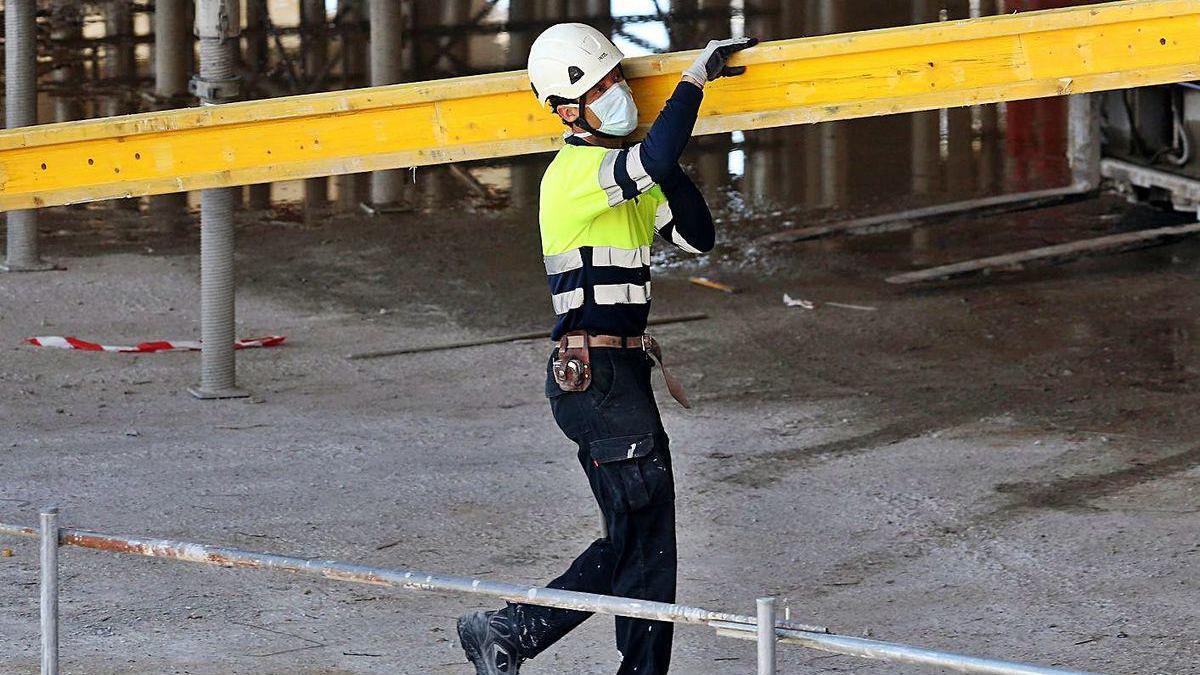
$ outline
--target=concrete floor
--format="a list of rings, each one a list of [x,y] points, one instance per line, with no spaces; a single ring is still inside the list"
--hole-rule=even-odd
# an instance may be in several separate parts
[[[857,635],[1108,673],[1200,673],[1200,447],[1200,325],[1200,246],[1193,242],[1122,256],[919,289],[889,288],[881,279],[898,270],[1105,233],[1158,217],[1108,199],[1071,207],[939,225],[922,232],[763,248],[752,237],[779,227],[779,217],[749,221],[727,212],[719,251],[696,262],[659,255],[655,315],[708,312],[711,320],[657,331],[697,404],[689,413],[660,398],[677,463],[682,603],[751,613],[757,595],[785,597],[794,619]],[[464,209],[368,221],[349,216],[309,225],[246,217],[239,234],[239,335],[286,334],[287,347],[241,353],[238,378],[255,396],[240,402],[197,402],[184,391],[198,377],[196,354],[120,355],[41,350],[19,344],[28,335],[74,335],[114,342],[196,336],[199,298],[195,232],[92,209],[48,213],[46,245],[67,272],[0,276],[0,521],[33,524],[40,504],[58,502],[69,526],[534,583],[553,578],[596,533],[594,509],[572,448],[553,425],[541,389],[547,344],[535,341],[352,363],[346,353],[539,329],[551,321],[531,214]],[[472,600],[63,549],[63,671],[73,673],[468,673],[452,627]],[[36,543],[8,541],[0,569],[0,672],[34,673],[37,655]],[[610,674],[616,666],[610,618],[596,618],[522,672]],[[724,675],[754,672],[754,646],[685,626],[677,631],[676,673]],[[787,647],[780,672],[928,673]],[[878,311],[784,308],[782,294],[874,306]],[[738,287],[727,296],[686,282],[696,272]]]

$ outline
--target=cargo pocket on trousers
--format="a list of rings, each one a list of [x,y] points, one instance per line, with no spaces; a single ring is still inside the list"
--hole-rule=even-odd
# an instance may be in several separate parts
[[[592,441],[587,445],[593,464],[599,475],[599,481],[608,495],[608,500],[615,511],[634,511],[653,505],[668,502],[674,499],[674,486],[670,468],[660,449],[656,444],[654,434],[643,434]]]

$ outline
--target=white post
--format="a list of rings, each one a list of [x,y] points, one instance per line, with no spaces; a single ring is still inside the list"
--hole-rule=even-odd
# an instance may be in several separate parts
[[[58,675],[58,636],[58,566],[57,562],[58,544],[58,520],[59,510],[55,507],[50,507],[43,510],[40,515],[40,568],[39,575],[40,585],[41,659],[41,675]]]
[[[775,628],[776,621],[775,614],[775,598],[758,598],[757,603],[757,631],[758,675],[775,675],[777,671],[776,652],[777,640]]]

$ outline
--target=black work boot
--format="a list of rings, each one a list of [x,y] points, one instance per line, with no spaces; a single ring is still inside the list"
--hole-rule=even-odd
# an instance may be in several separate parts
[[[457,627],[460,643],[468,658],[475,666],[477,675],[518,675],[521,661],[514,628],[508,619],[494,611],[485,612],[477,611],[458,618]]]

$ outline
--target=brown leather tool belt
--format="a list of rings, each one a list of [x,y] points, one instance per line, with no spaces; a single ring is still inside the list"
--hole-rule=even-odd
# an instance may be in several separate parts
[[[655,338],[647,334],[634,337],[625,337],[601,335],[590,335],[583,331],[577,331],[563,336],[559,341],[559,356],[552,366],[556,381],[563,390],[570,392],[587,390],[591,383],[590,348],[603,348],[639,349],[645,352],[662,371],[669,391],[674,399],[687,410],[691,407],[682,385],[664,365],[661,347]]]

